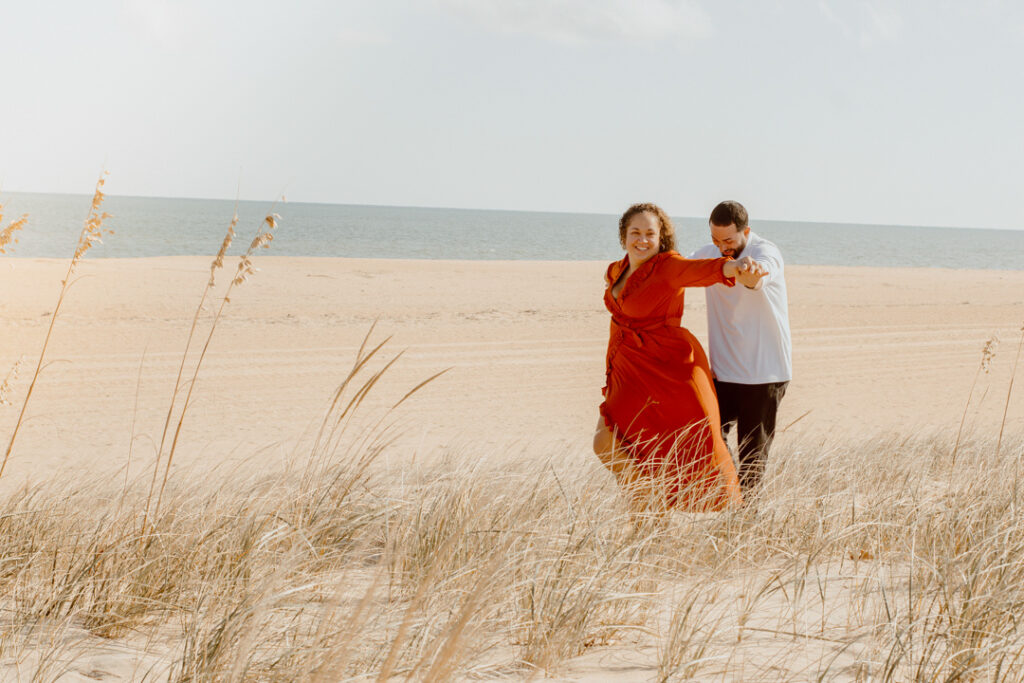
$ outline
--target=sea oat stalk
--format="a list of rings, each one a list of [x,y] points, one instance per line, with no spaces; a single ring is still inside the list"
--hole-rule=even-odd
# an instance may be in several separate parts
[[[1006,400],[1004,404],[1004,412],[1002,418],[997,442],[996,455],[998,457],[1003,437],[1007,414],[1018,364],[1024,342],[1024,323],[1020,328],[1021,336],[1016,353],[1013,366],[1010,377]]]
[[[72,283],[71,279],[79,263],[93,244],[101,243],[103,234],[114,234],[111,230],[104,228],[103,222],[111,216],[99,210],[106,196],[101,190],[105,183],[106,171],[103,171],[97,181],[88,216],[81,231],[77,245],[66,275],[62,281],[58,299],[50,319],[50,323],[42,346],[37,364],[32,376],[20,413],[13,430],[0,467],[0,475],[2,477],[24,418],[27,408],[43,366],[46,351],[57,319],[65,297]]]
[[[983,370],[987,375],[990,368],[991,362],[995,354],[995,348],[998,344],[998,338],[993,336],[984,344],[982,352],[982,359],[978,367],[970,388],[952,452],[950,466],[952,467],[955,463],[957,454],[961,441],[962,434],[966,419],[969,406],[979,377]]]
[[[182,355],[167,412],[157,452],[153,470],[153,475],[143,517],[143,531],[145,528],[150,505],[155,488],[161,460],[181,385],[184,368],[201,313],[205,308],[206,302],[210,292],[215,285],[216,271],[223,267],[224,258],[234,239],[238,222],[237,201],[235,210],[218,252],[210,266],[210,276],[196,308]]]
[[[217,326],[230,299],[231,292],[235,286],[243,284],[250,275],[257,271],[252,262],[252,258],[257,249],[268,248],[273,239],[272,231],[276,228],[279,215],[271,212],[264,219],[246,252],[240,257],[235,276],[229,284],[212,322],[205,342],[197,360],[182,406],[168,452],[161,484],[151,517],[157,517],[180,435],[185,419],[192,393],[197,383],[199,372]],[[213,273],[218,266],[218,259],[222,264],[223,254],[219,253],[211,268],[211,284],[213,280]],[[143,533],[145,533],[149,507],[148,499],[143,521]],[[227,236],[221,250],[226,251],[228,240]],[[229,236],[233,231],[233,226],[229,231]]]

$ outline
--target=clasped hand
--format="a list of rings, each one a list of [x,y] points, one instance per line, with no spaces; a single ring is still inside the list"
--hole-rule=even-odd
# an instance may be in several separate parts
[[[735,261],[727,262],[724,274],[729,277],[735,277],[739,283],[749,288],[754,288],[762,278],[768,275],[767,269],[762,265],[747,256]]]

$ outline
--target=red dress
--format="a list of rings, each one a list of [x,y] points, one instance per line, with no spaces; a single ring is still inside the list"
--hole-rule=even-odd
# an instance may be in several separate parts
[[[723,276],[722,265],[728,258],[689,260],[671,250],[655,255],[641,265],[624,283],[617,299],[612,296],[612,288],[629,266],[628,257],[609,265],[604,301],[612,317],[606,364],[606,384],[600,412],[607,427],[611,429],[643,475],[663,478],[667,506],[697,511],[717,510],[742,501],[737,475],[722,437],[719,412],[708,361],[699,341],[680,324],[684,306],[684,287],[706,287],[720,282],[732,287],[734,280]]]

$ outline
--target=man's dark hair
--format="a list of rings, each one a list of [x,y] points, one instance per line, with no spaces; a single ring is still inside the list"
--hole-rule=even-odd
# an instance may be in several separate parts
[[[715,207],[710,216],[710,223],[717,226],[728,226],[734,224],[737,231],[745,229],[748,225],[749,218],[746,210],[740,203],[733,201],[723,201]]]

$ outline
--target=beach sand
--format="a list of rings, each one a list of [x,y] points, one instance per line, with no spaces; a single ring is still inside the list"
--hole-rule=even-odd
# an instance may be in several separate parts
[[[488,459],[492,464],[534,458],[581,472],[601,470],[589,448],[603,381],[608,315],[601,302],[604,262],[415,261],[261,257],[258,272],[233,292],[206,353],[175,455],[176,482],[195,483],[207,471],[251,481],[308,457],[311,435],[371,329],[370,347],[389,338],[371,370],[401,352],[359,410],[365,425],[384,415],[396,438],[379,462],[393,472],[446,457],[455,471]],[[790,266],[787,270],[795,375],[781,408],[775,457],[785,457],[788,444],[864,443],[878,437],[933,435],[952,444],[968,401],[967,428],[995,433],[1003,419],[1012,367],[1024,320],[1024,272]],[[4,492],[49,480],[68,482],[116,475],[114,488],[128,465],[130,476],[148,481],[190,326],[210,270],[204,256],[84,261],[56,320],[46,362],[0,485]],[[66,261],[6,258],[0,266],[0,381],[21,357],[20,375],[11,381],[10,405],[0,406],[0,434],[10,435],[53,313]],[[131,639],[107,640],[73,628],[65,655],[80,681],[102,675],[125,681],[178,651],[172,642],[159,657]],[[621,644],[617,650],[597,648],[563,665],[558,676],[581,680],[649,680],[653,646]],[[220,300],[214,297],[202,314],[185,368],[186,388]],[[684,324],[706,341],[703,292],[689,291]],[[0,677],[16,681],[48,649],[28,649]],[[762,578],[727,578],[737,584],[720,610],[740,613],[745,590]],[[1005,427],[1016,434],[1024,427],[1024,398],[1019,390],[1010,399]],[[989,373],[978,373],[983,344],[995,335],[1001,339]],[[766,637],[751,666],[790,643]],[[390,414],[384,412],[417,384],[445,371]],[[855,562],[845,570],[854,596],[862,579]],[[855,598],[843,597],[834,613],[843,619]],[[767,621],[789,608],[768,600]],[[222,293],[229,277],[220,271],[217,290]]]
[[[367,401],[376,410],[388,406],[425,378],[447,369],[392,416],[401,433],[388,462],[470,451],[489,457],[565,454],[566,458],[587,458],[603,380],[608,317],[601,300],[604,262],[435,261],[260,257],[258,273],[234,291],[208,349],[175,457],[176,467],[263,466],[289,458],[318,421],[373,324],[373,342],[391,337],[381,355],[403,352]],[[967,423],[988,428],[1001,422],[1012,360],[1024,318],[1024,272],[791,266],[787,270],[795,373],[779,415],[780,437],[846,433],[956,431],[987,338],[1001,338],[991,373],[980,375]],[[58,316],[43,371],[2,482],[4,488],[61,473],[116,471],[128,463],[130,435],[133,472],[152,462],[194,312],[208,276],[209,259],[202,257],[85,260]],[[12,384],[14,405],[0,407],[0,433],[10,433],[49,324],[67,262],[47,259],[6,259],[0,263],[0,378],[22,357],[19,376]],[[703,341],[707,340],[703,291],[688,290],[684,323]],[[1008,427],[1024,426],[1024,395],[1010,402]],[[217,301],[211,300],[192,347],[202,348]],[[220,272],[218,290],[229,278]],[[195,354],[185,366],[189,378]]]

